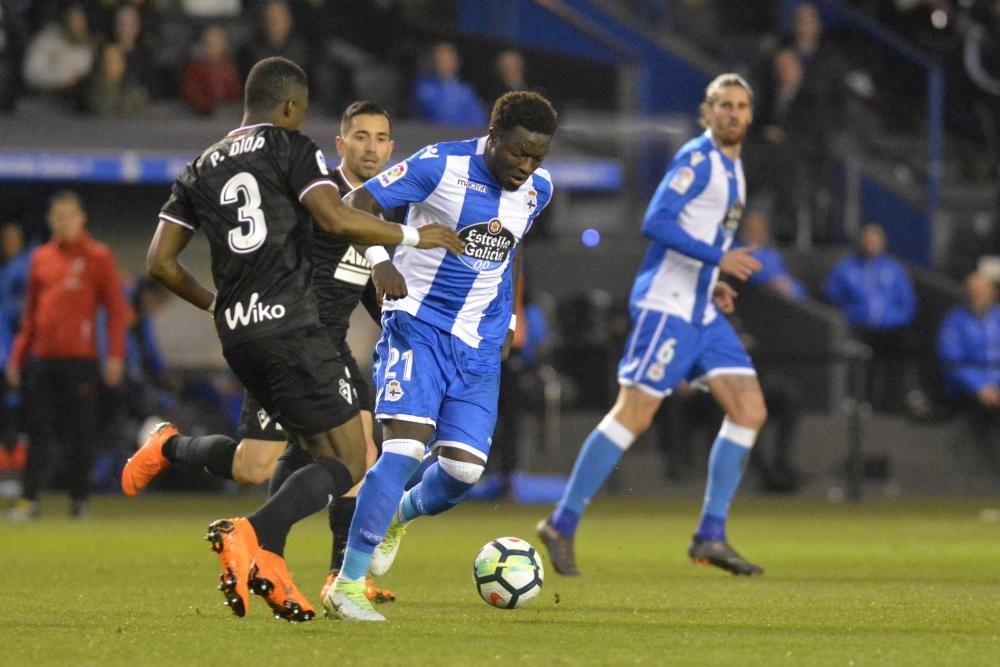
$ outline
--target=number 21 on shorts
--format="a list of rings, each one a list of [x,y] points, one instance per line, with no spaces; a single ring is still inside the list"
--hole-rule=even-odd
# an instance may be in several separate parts
[[[665,374],[665,368],[674,358],[675,352],[676,338],[670,338],[660,345],[655,355],[655,361],[649,368],[646,374],[649,379],[655,382],[662,380]]]
[[[385,400],[392,402],[399,400],[403,396],[404,392],[400,382],[397,378],[397,371],[393,369],[401,361],[403,362],[402,371],[402,379],[407,382],[412,378],[413,362],[413,354],[412,350],[401,351],[394,347],[390,347],[384,374],[384,392]]]

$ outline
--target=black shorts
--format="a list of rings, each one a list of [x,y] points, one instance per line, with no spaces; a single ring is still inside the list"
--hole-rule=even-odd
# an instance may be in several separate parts
[[[320,326],[285,333],[280,337],[261,338],[243,343],[223,351],[230,367],[264,413],[282,426],[285,435],[279,438],[273,436],[266,438],[283,440],[292,435],[309,436],[325,432],[347,422],[358,414],[358,399],[351,381],[351,375],[334,343]],[[262,432],[270,424],[259,418],[256,410],[245,401],[243,415],[253,419],[241,419],[241,437],[254,437],[251,433],[243,434],[244,427],[255,423]]]

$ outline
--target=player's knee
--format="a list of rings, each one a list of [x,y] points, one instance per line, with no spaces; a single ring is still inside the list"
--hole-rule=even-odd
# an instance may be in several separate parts
[[[461,484],[471,486],[477,483],[484,471],[484,465],[466,461],[460,461],[443,457],[439,457],[439,464],[441,468],[447,475]]]
[[[733,422],[755,431],[759,431],[765,423],[768,416],[766,406],[761,396],[749,397],[739,403],[728,417]]]

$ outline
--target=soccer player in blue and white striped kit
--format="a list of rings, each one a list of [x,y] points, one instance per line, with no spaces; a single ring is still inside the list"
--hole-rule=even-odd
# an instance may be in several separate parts
[[[705,133],[687,143],[673,159],[646,212],[642,233],[652,241],[635,281],[630,300],[632,327],[618,370],[619,394],[615,405],[584,442],[567,487],[553,514],[538,525],[539,535],[547,547],[556,572],[566,575],[578,575],[572,540],[586,506],[636,438],[647,430],[664,397],[685,380],[708,387],[727,415],[710,453],[707,489],[701,519],[688,552],[693,560],[743,575],[763,574],[763,570],[742,558],[726,541],[726,523],[729,507],[741,480],[746,459],[766,418],[766,408],[752,363],[731,324],[717,312],[716,303],[725,313],[732,312],[734,293],[726,284],[717,282],[720,271],[745,281],[762,266],[750,254],[754,246],[730,248],[744,208],[745,184],[740,156],[743,140],[752,118],[752,91],[744,79],[736,74],[723,74],[710,83],[700,110]]]
[[[406,297],[383,303],[383,333],[375,351],[376,417],[384,428],[382,455],[366,476],[360,490],[341,571],[323,602],[329,614],[351,620],[384,621],[363,594],[366,570],[377,576],[389,570],[407,522],[419,516],[440,514],[461,502],[481,476],[488,455],[497,412],[501,358],[508,348],[517,319],[513,316],[514,279],[518,272],[514,260],[518,245],[551,198],[553,189],[548,172],[540,167],[556,127],[557,113],[543,96],[530,92],[511,92],[498,99],[493,109],[487,137],[432,145],[373,178],[345,198],[347,204],[374,214],[407,205],[406,230],[432,222],[452,225],[466,244],[462,256],[433,251],[417,254],[399,249],[392,261],[406,282]],[[438,460],[426,469],[419,483],[404,494],[404,487],[420,465],[428,445],[437,450]],[[365,255],[373,266],[389,258],[378,248],[369,248]]]

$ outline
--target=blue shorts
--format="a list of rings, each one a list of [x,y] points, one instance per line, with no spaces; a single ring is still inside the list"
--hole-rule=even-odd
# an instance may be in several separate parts
[[[668,396],[683,380],[696,381],[724,374],[740,374],[755,375],[753,364],[734,329],[726,318],[718,316],[708,325],[696,326],[678,317],[651,309],[635,309],[632,314],[633,323],[624,354],[619,363],[618,376],[620,385],[635,386],[655,396]]]
[[[390,311],[382,315],[383,333],[376,347],[373,375],[376,392],[375,417],[380,420],[396,420],[428,424],[437,428],[431,446],[448,446],[467,451],[486,461],[497,417],[501,360],[501,350],[472,348],[448,332],[417,319],[403,311]]]

